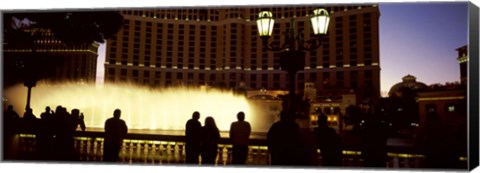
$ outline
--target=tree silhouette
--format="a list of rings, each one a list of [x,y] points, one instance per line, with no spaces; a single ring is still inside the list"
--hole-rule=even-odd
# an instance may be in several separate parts
[[[15,13],[4,13],[4,33],[5,37],[4,43],[27,43],[32,40],[32,29],[41,30],[50,30],[56,38],[67,44],[74,44],[91,43],[95,42],[104,43],[106,39],[110,38],[116,34],[123,24],[123,18],[121,14],[115,11],[92,11],[84,12],[78,11],[80,12],[37,12]]]
[[[37,80],[43,77],[38,73],[45,72],[41,69],[47,69],[42,64],[49,64],[48,61],[54,58],[43,54],[37,54],[36,52],[38,41],[44,39],[41,35],[48,32],[52,33],[54,38],[61,41],[64,45],[78,45],[91,44],[95,42],[104,43],[106,39],[110,38],[118,32],[123,23],[123,18],[120,13],[113,11],[99,11],[77,12],[37,12],[9,13],[4,13],[3,27],[3,45],[6,49],[13,48],[31,49],[31,54],[20,58],[11,58],[6,62],[8,64],[6,69],[10,70],[7,76],[11,76],[7,81],[7,83],[11,81],[16,82],[19,76],[28,90],[27,104],[26,107],[29,108],[30,96],[31,88],[35,86]]]

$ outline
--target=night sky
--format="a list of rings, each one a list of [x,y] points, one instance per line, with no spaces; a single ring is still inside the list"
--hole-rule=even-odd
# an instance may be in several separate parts
[[[458,54],[455,49],[468,44],[468,9],[467,3],[463,2],[453,3],[424,3],[383,3],[379,4],[381,14],[380,19],[380,51],[381,81],[381,90],[388,92],[389,88],[396,83],[401,82],[401,78],[406,75],[410,74],[417,77],[417,80],[428,84],[460,81],[460,72],[459,65],[456,59]]]
[[[436,83],[455,82],[460,81],[460,73],[458,63],[456,59],[457,55],[455,49],[467,44],[468,34],[467,30],[468,28],[467,2],[445,3],[447,2],[435,3],[420,2],[412,3],[391,3],[385,2],[379,4],[380,14],[380,43],[381,89],[382,93],[386,93],[396,83],[401,82],[401,78],[409,74],[417,77],[417,81],[421,81],[428,85]],[[103,67],[105,52],[105,45],[101,45],[99,50],[98,77],[103,80],[104,71]]]

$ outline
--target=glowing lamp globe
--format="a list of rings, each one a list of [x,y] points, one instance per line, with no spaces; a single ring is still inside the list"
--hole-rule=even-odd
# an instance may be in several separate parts
[[[311,18],[312,27],[315,35],[325,35],[327,32],[329,24],[329,20],[330,20],[328,12],[324,9],[315,9]]]

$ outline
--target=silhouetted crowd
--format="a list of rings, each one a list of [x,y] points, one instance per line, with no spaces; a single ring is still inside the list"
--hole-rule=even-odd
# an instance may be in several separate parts
[[[317,165],[338,167],[343,165],[343,151],[344,145],[342,139],[333,128],[328,125],[327,117],[320,112],[318,116],[318,127],[311,129],[299,127],[295,120],[295,114],[283,110],[280,114],[280,120],[271,125],[266,136],[266,141],[270,155],[270,165],[287,166],[317,166]],[[13,158],[10,149],[14,147],[12,142],[15,135],[19,133],[35,134],[39,159],[67,161],[73,161],[77,157],[74,147],[74,136],[78,128],[80,132],[85,132],[84,114],[78,109],[72,109],[70,114],[65,107],[57,106],[54,112],[47,106],[39,119],[33,114],[32,109],[27,108],[22,118],[14,110],[11,104],[4,113],[5,160]],[[425,155],[427,168],[457,168],[459,156],[466,156],[465,152],[458,149],[464,147],[456,141],[466,140],[466,136],[461,136],[462,132],[453,133],[447,129],[445,123],[440,120],[438,113],[434,112],[429,112],[425,123],[419,128],[416,138],[416,148],[418,153]],[[185,124],[185,150],[186,154],[185,163],[195,165],[214,165],[217,161],[218,144],[221,138],[219,130],[213,117],[206,117],[203,127],[200,121],[200,113],[196,110]],[[387,151],[387,143],[389,127],[381,118],[379,114],[367,113],[360,135],[360,148],[364,167],[386,167],[388,162]],[[124,120],[120,119],[121,109],[114,109],[113,117],[106,120],[105,125],[104,147],[103,160],[107,162],[119,162],[119,153],[124,139],[128,132],[128,128]],[[245,120],[245,112],[238,112],[237,117],[238,121],[231,123],[229,134],[232,147],[232,164],[242,165],[247,162],[251,129],[250,123]]]
[[[206,117],[203,128],[198,120],[201,114],[197,111],[192,114],[192,119],[188,120],[186,124],[185,137],[186,163],[191,164],[198,164],[200,163],[209,165],[216,163],[219,139],[220,141],[220,133],[213,117]],[[249,122],[245,121],[245,116],[244,112],[238,112],[237,117],[238,121],[232,123],[230,129],[230,139],[233,146],[232,149],[232,164],[245,164],[248,154],[249,137],[251,132],[251,127]]]
[[[6,140],[5,151],[9,150],[12,146],[11,142],[15,134],[21,133],[28,134],[35,134],[37,155],[39,160],[52,160],[71,161],[77,158],[74,147],[74,134],[78,127],[84,132],[86,128],[84,121],[84,115],[77,109],[73,109],[69,113],[66,108],[59,105],[54,112],[48,105],[45,109],[45,112],[42,112],[39,119],[34,115],[31,108],[27,108],[22,118],[13,110],[13,106],[10,104],[4,114],[5,118],[4,125],[5,123],[5,131],[4,135]],[[6,159],[13,156],[7,154]]]

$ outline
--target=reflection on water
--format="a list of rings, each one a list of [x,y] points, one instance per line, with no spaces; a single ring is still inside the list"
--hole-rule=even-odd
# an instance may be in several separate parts
[[[199,111],[201,115],[200,120],[203,126],[205,117],[212,116],[215,120],[219,129],[223,131],[229,130],[231,122],[236,121],[236,115],[240,110],[246,113],[246,121],[250,122],[252,126],[252,131],[258,131],[262,132],[267,131],[272,122],[260,122],[255,120],[265,120],[256,114],[252,104],[243,96],[235,94],[231,92],[214,89],[187,88],[183,87],[160,89],[156,90],[131,84],[105,84],[101,87],[94,84],[76,83],[52,83],[40,82],[32,89],[31,106],[38,119],[46,106],[50,106],[54,111],[56,106],[61,105],[70,111],[74,108],[78,108],[85,116],[85,122],[88,127],[99,128],[103,128],[105,120],[113,116],[113,110],[117,108],[122,110],[122,119],[124,119],[130,129],[152,129],[175,130],[184,130],[186,121],[191,118],[193,111]],[[22,115],[23,114],[27,95],[27,88],[20,84],[4,90],[4,96],[7,100],[7,104],[12,104],[17,112]]]

